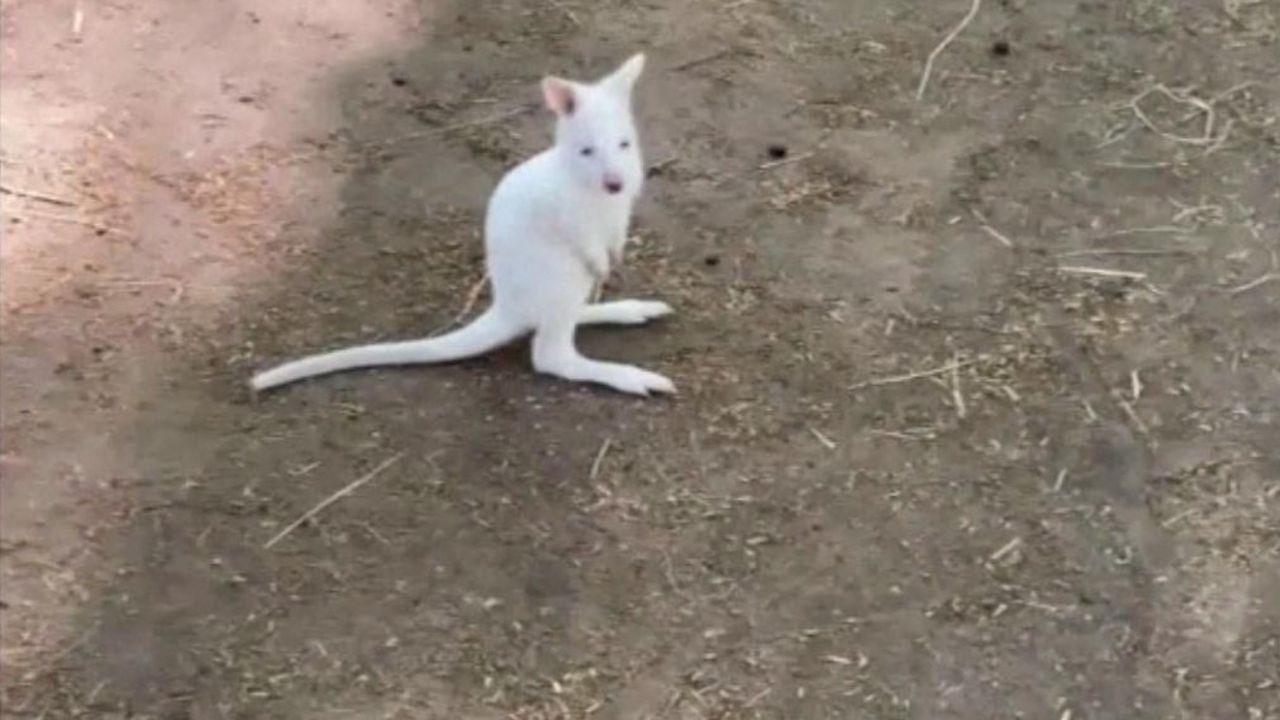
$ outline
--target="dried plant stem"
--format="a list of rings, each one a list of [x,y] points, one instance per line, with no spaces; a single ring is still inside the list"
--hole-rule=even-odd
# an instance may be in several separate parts
[[[322,501],[287,526],[276,535],[264,544],[263,549],[269,549],[287,536],[303,523],[317,515],[330,505],[353,492],[376,477],[389,467],[397,462],[403,457],[403,453],[398,453],[383,462],[367,473]]]
[[[936,59],[945,49],[972,21],[980,9],[981,0],[974,0],[968,13],[952,31],[946,35],[943,39],[934,49],[927,58],[917,90],[916,97],[918,102],[923,99],[932,71],[933,65]]]
[[[946,374],[975,363],[976,359],[964,361],[954,361],[938,368],[901,375],[869,380],[853,385],[849,389],[854,390],[862,388],[895,384]]]

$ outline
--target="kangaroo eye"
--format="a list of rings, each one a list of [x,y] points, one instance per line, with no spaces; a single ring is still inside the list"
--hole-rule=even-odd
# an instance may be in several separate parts
[[[631,144],[631,140],[624,140],[620,142],[620,149],[626,149],[630,148]]]
[[[590,147],[585,147],[580,150],[580,154],[585,157],[593,156],[594,152],[594,148]]]

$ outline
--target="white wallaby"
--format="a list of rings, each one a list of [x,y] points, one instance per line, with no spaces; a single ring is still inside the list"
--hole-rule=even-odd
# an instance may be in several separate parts
[[[637,367],[585,358],[574,345],[575,328],[581,324],[639,324],[671,313],[673,308],[661,301],[632,299],[589,304],[591,293],[621,261],[633,206],[643,186],[644,170],[631,107],[632,90],[645,65],[644,54],[636,54],[604,79],[588,84],[548,76],[541,82],[546,105],[557,116],[553,146],[512,169],[499,183],[490,199],[485,220],[486,263],[494,303],[469,325],[437,337],[356,347],[299,359],[256,375],[251,384],[258,391],[311,377],[356,368],[412,364],[442,363],[475,357],[532,332],[532,362],[537,371],[573,381],[597,383],[632,394],[672,393],[676,390],[669,378]]]

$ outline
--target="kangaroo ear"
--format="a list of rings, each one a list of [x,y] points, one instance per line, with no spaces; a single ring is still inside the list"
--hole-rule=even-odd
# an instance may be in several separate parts
[[[548,76],[543,79],[542,88],[545,102],[548,108],[558,116],[565,117],[572,115],[575,111],[577,106],[576,92],[573,83],[558,77]]]
[[[632,88],[644,69],[646,57],[644,53],[639,53],[634,55],[619,66],[614,72],[604,79],[603,83],[630,95]]]

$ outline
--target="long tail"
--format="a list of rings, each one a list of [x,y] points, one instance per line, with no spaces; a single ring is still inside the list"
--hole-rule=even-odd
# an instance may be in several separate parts
[[[409,341],[375,344],[350,348],[311,356],[284,364],[253,376],[251,386],[259,391],[309,378],[351,369],[412,364],[444,363],[476,356],[485,353],[518,337],[524,331],[498,312],[495,307],[491,307],[470,324],[441,336]]]

